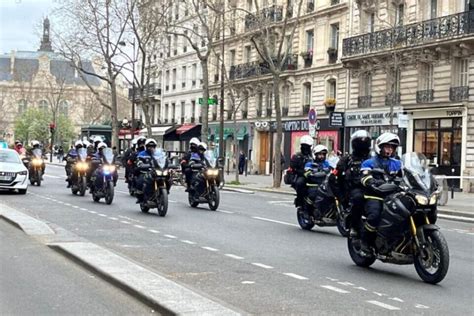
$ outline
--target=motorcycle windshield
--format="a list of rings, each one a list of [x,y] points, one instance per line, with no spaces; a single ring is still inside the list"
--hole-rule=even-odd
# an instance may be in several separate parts
[[[34,156],[34,157],[38,158],[42,158],[42,150],[40,149],[34,149],[32,152]]]
[[[410,185],[415,188],[419,188],[425,190],[429,190],[432,184],[432,178],[430,172],[427,167],[427,163],[428,161],[424,155],[420,153],[412,152],[411,153],[407,153],[402,156],[402,161],[405,171],[411,174],[413,176],[406,177]]]
[[[79,157],[81,161],[85,161],[87,157],[87,149],[83,148],[79,148],[81,149],[78,149],[77,154],[78,152],[78,157]]]
[[[161,169],[164,169],[166,165],[166,155],[163,149],[161,148],[157,148],[154,153],[154,158],[158,164]]]
[[[328,162],[331,167],[331,168],[335,169],[340,159],[338,156],[334,156],[327,159]]]
[[[205,157],[208,161],[210,164],[212,168],[216,168],[216,158],[214,152],[210,151],[206,151],[205,153]]]
[[[111,148],[107,148],[103,149],[103,154],[105,159],[108,164],[112,164],[113,162],[114,156],[113,152]]]

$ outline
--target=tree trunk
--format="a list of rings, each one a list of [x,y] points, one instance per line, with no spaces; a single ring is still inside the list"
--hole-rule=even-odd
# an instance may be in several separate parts
[[[240,154],[238,148],[237,130],[236,111],[237,110],[234,110],[233,115],[234,134],[233,132],[234,140],[233,139],[234,146],[234,158],[236,163],[235,178],[236,183],[239,183],[239,178]],[[235,100],[233,100],[233,109],[235,109],[235,104]]]
[[[118,138],[117,114],[117,91],[116,87],[115,78],[112,77],[112,74],[110,74],[110,78],[112,78],[110,83],[111,93],[111,122],[112,130],[111,147],[118,146],[119,141]]]
[[[201,141],[206,142],[207,144],[208,138],[208,115],[209,107],[208,103],[209,95],[209,78],[208,63],[208,59],[206,58],[201,60],[202,71],[203,79],[203,103],[201,107],[202,124],[201,133]]]
[[[276,143],[274,147],[274,152],[273,154],[275,163],[274,167],[273,182],[273,187],[278,189],[281,185],[281,159],[282,129],[281,109],[280,104],[280,92],[279,87],[281,79],[279,73],[274,73],[273,78],[273,92],[275,100],[275,108],[277,127],[277,134]]]

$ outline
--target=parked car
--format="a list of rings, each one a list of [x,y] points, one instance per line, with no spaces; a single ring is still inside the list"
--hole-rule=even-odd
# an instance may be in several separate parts
[[[26,194],[28,186],[28,171],[21,160],[19,155],[16,151],[9,149],[0,149],[0,189],[4,189],[12,191],[17,189],[20,194]]]

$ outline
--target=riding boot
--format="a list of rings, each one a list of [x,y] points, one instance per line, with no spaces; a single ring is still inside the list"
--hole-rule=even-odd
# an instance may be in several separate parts
[[[361,244],[361,252],[362,252],[368,255],[372,253],[372,249],[371,249],[374,245],[374,243],[376,235],[376,231],[374,227],[367,223],[365,223],[360,233],[361,239],[360,238]]]

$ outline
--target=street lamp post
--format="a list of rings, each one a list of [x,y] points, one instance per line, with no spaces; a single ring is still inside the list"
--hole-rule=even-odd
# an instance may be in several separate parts
[[[219,145],[219,157],[224,158],[224,143],[225,145],[224,136],[224,80],[225,78],[224,73],[225,69],[224,64],[224,51],[225,29],[225,3],[226,2],[222,1],[222,32],[221,55],[221,71],[220,94],[220,114]]]
[[[130,129],[131,139],[135,138],[134,137],[135,131],[135,95],[136,97],[135,88],[135,69],[136,57],[135,59],[136,50],[135,37],[131,43],[131,44],[133,48],[132,58],[132,106],[131,121],[131,125]],[[126,45],[125,41],[120,41],[118,44],[122,46],[126,46]]]

